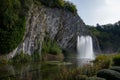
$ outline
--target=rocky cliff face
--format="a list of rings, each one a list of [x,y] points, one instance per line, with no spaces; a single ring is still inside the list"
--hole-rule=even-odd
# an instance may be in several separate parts
[[[23,42],[19,44],[19,46],[14,51],[9,54],[9,56],[13,56],[17,53],[20,53],[22,50],[24,53],[31,54],[36,50],[39,50],[40,53],[42,48],[42,43],[46,34],[50,36],[50,38],[56,40],[57,42],[61,47],[61,48],[69,50],[75,50],[76,44],[76,40],[78,35],[87,35],[88,33],[87,28],[86,30],[84,22],[81,19],[77,14],[73,14],[72,12],[62,9],[54,8],[50,8],[43,6],[41,6],[31,5],[31,7],[29,11],[29,13],[27,17],[26,27],[26,31]]]

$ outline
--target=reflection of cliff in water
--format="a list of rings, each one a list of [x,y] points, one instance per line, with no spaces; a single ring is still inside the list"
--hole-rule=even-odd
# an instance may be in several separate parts
[[[25,64],[19,65],[21,64],[12,65],[8,65],[1,67],[0,68],[0,80],[56,80],[55,78],[57,77],[59,73],[61,73],[63,66],[64,65],[56,65],[45,63],[33,63],[31,64],[27,63],[29,64]]]
[[[0,68],[0,80],[56,80],[55,78],[61,73],[64,68],[68,69],[75,68],[82,66],[86,64],[91,64],[89,63],[88,62],[84,60],[76,59],[76,57],[72,57],[74,58],[66,58],[65,62],[59,63],[60,62],[56,63],[51,62],[45,63],[38,63],[24,64],[8,65],[1,67]]]
[[[25,64],[23,65],[7,65],[3,67],[0,68],[0,80],[36,80],[37,77],[38,79],[42,80],[41,73],[41,69],[40,71],[41,66],[39,65],[37,65],[33,64],[35,65]]]

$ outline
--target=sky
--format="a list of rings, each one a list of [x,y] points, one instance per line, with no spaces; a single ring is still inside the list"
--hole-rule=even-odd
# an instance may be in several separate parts
[[[97,23],[101,25],[112,23],[112,24],[119,21],[120,19],[120,0],[67,0],[75,4],[77,8],[79,16],[82,18],[85,23],[85,24],[90,25],[96,25]]]

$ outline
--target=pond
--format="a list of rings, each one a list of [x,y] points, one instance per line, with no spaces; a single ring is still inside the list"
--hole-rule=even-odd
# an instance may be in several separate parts
[[[65,62],[53,61],[51,61],[39,63],[36,62],[36,63],[19,64],[12,65],[8,64],[10,65],[7,65],[0,67],[0,80],[55,80],[56,77],[59,76],[59,75],[61,72],[63,68],[67,68],[71,69],[74,68],[79,67],[85,64],[88,64],[88,60],[83,60],[85,59],[79,60],[74,59],[76,58],[67,58],[63,61]]]

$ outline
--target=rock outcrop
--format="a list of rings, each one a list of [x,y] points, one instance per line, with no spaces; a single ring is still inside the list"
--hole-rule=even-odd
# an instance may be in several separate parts
[[[102,69],[104,70],[100,70],[97,74],[97,77],[105,78],[107,80],[120,80],[120,73],[118,71],[109,69]],[[115,68],[114,67],[114,69],[115,69]]]
[[[44,41],[44,37],[47,35],[49,35],[49,36],[52,40],[56,40],[59,45],[60,45],[62,49],[74,51],[76,46],[76,39],[78,35],[85,35],[89,34],[88,30],[86,28],[84,23],[80,17],[76,14],[74,14],[71,12],[67,10],[63,9],[55,8],[51,8],[43,6],[37,6],[34,4],[32,4],[27,16],[26,29],[26,30],[23,42],[19,44],[19,46],[14,51],[9,54],[9,56],[13,57],[16,53],[20,53],[22,50],[25,53],[30,54],[34,53],[35,50],[39,50],[37,51],[41,52],[42,46],[42,42]]]

